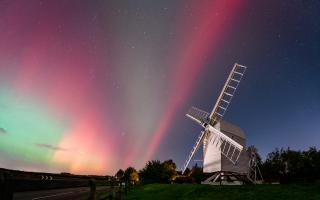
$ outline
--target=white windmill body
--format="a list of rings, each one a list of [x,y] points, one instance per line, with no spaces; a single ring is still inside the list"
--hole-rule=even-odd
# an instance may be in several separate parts
[[[227,171],[236,172],[242,174],[248,173],[248,162],[249,162],[247,154],[241,153],[238,160],[236,165],[231,162],[227,157],[222,154],[220,147],[216,145],[216,140],[215,142],[216,135],[211,132],[204,137],[203,146],[203,172],[208,173],[220,171]],[[222,120],[213,127],[223,133],[230,138],[242,146],[245,147],[246,144],[245,135],[241,128],[227,121]],[[224,148],[228,148],[227,146]],[[230,150],[229,151],[231,154]]]
[[[216,172],[232,172],[242,174],[248,173],[248,158],[247,154],[243,152],[245,145],[245,135],[241,128],[222,119],[234,95],[245,72],[246,67],[235,63],[224,86],[214,107],[210,114],[197,108],[192,107],[187,114],[187,116],[198,123],[204,128],[201,132],[190,154],[183,167],[182,172],[184,172],[188,166],[191,160],[199,148],[203,145],[203,171],[207,173]]]

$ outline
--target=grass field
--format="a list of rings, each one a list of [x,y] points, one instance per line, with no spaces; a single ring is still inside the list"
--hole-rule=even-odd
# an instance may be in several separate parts
[[[149,184],[151,185],[138,186],[130,191],[124,200],[167,200],[171,199],[178,200],[191,200],[195,199],[204,200],[215,200],[213,199],[222,200],[270,200],[277,199],[290,200],[294,199],[299,200],[320,200],[320,184],[314,185],[256,185],[234,186],[216,186],[192,184]]]

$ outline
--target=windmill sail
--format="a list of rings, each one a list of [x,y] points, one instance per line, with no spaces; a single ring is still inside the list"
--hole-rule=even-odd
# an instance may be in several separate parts
[[[210,123],[213,127],[214,124],[222,119],[228,108],[237,88],[238,88],[240,82],[245,72],[247,67],[239,64],[235,63],[232,70],[229,75],[227,80],[222,90],[214,107],[210,115]]]
[[[208,123],[209,121],[209,113],[206,112],[195,107],[191,107],[186,115],[186,116],[195,121],[201,125],[203,126],[203,125]]]
[[[196,153],[202,143],[205,133],[205,131],[201,131],[201,132],[197,139],[195,144],[192,149],[186,161],[185,162],[184,167],[183,165],[182,173],[184,173],[184,172],[188,166],[195,153]]]
[[[209,113],[195,107],[191,107],[186,115],[186,116],[195,121],[202,126],[205,127],[205,124],[208,124],[209,120]],[[185,163],[182,170],[182,174],[185,171],[194,155],[197,151],[202,143],[205,133],[205,131],[202,131],[198,137]]]
[[[213,134],[214,132],[214,137],[212,141],[217,146],[218,146],[222,154],[227,158],[235,165],[243,149],[243,146],[238,143],[226,135],[215,128],[211,127],[210,126],[210,130]]]

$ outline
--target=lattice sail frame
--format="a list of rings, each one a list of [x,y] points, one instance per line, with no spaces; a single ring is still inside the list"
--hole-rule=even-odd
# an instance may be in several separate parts
[[[225,114],[229,106],[237,88],[238,88],[239,84],[240,83],[245,72],[247,67],[239,64],[235,63],[221,92],[212,111],[210,115],[210,124],[214,127],[215,123],[221,120]]]
[[[236,164],[237,160],[238,160],[241,153],[243,149],[243,146],[238,143],[220,131],[215,128],[211,126],[209,126],[209,130],[214,133],[214,138],[211,142],[217,146],[219,146],[219,148],[222,154],[223,155],[229,159],[233,164]]]
[[[209,113],[195,107],[191,107],[187,113],[186,116],[195,121],[202,126],[205,127],[205,124],[209,123],[210,120],[209,119],[210,114]]]
[[[197,108],[193,107],[190,109],[186,115],[188,117],[195,121],[206,129],[201,132],[196,141],[196,142],[183,166],[182,173],[185,171],[194,155],[199,148],[205,136],[208,131],[214,133],[215,137],[212,142],[218,146],[222,154],[230,160],[235,165],[244,147],[223,133],[218,130],[219,129],[214,128],[215,124],[219,122],[223,117],[225,115],[226,111],[229,106],[237,88],[245,72],[247,67],[242,65],[235,63],[229,75],[214,107],[210,114]]]

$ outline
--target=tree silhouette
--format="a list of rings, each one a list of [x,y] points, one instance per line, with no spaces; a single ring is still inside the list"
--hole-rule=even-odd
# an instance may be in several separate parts
[[[135,168],[131,167],[129,167],[125,170],[124,175],[124,181],[130,184],[134,185],[138,183],[139,181],[139,175]]]
[[[188,168],[186,168],[186,169],[183,174],[183,175],[188,176],[192,175],[191,174],[191,170]]]
[[[193,182],[198,183],[202,183],[200,182],[204,180],[204,175],[203,170],[200,166],[199,168],[196,162],[195,166],[193,166],[191,170],[191,174],[190,175],[193,181]]]
[[[140,171],[141,179],[143,183],[147,183],[164,182],[163,177],[163,169],[160,161],[158,160],[150,160],[152,161],[148,161],[145,167]]]
[[[151,160],[153,161],[148,161],[144,168],[140,171],[141,179],[143,183],[167,183],[172,182],[175,178],[177,174],[176,169],[176,164],[171,160],[167,160],[162,163],[158,160]]]
[[[163,173],[164,177],[163,178],[167,181],[171,182],[175,179],[177,175],[176,168],[176,164],[170,159],[171,160],[167,160],[162,163],[163,168],[164,172]]]
[[[315,147],[311,147],[306,151],[295,151],[288,148],[286,150],[282,148],[280,150],[276,149],[272,152],[268,154],[266,161],[262,164],[262,172],[265,180],[269,182],[275,181],[279,181],[285,183],[295,181],[314,181],[320,178],[320,152]]]
[[[121,169],[119,169],[115,175],[115,176],[117,179],[118,180],[122,182],[124,181],[124,171]]]

